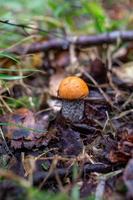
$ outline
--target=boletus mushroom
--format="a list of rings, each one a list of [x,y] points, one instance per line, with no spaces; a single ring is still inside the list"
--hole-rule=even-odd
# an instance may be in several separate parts
[[[63,99],[62,100],[62,106],[61,113],[64,118],[69,120],[73,122],[77,122],[83,118],[84,112],[84,99],[89,93],[89,89],[85,81],[78,77],[74,76],[69,76],[62,80],[59,86],[58,93],[59,98]]]

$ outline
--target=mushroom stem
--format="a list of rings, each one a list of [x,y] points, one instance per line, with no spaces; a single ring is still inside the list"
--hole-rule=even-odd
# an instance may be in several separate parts
[[[84,112],[84,100],[82,99],[78,100],[63,100],[62,103],[62,107],[61,111],[62,115],[64,118],[69,120],[73,122],[77,122],[81,120],[83,118]]]

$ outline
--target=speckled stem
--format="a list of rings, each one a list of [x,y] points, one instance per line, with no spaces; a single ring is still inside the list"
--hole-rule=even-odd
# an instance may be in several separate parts
[[[62,108],[61,112],[64,118],[65,118],[73,122],[77,122],[81,120],[83,118],[84,112],[84,101],[83,99],[81,100],[72,100],[74,101],[63,100],[62,104]]]

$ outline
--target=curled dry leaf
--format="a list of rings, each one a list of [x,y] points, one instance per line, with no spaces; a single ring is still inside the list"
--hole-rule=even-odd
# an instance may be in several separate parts
[[[11,143],[11,147],[15,148],[15,149],[23,147],[27,148],[31,148],[34,146],[39,146],[44,145],[47,139],[46,138],[46,131],[41,129],[40,131],[39,128],[33,113],[29,110],[25,108],[20,108],[13,113],[8,115],[9,114],[7,114],[1,118],[1,122],[3,123],[2,128],[2,130],[6,139]]]
[[[6,123],[8,123],[4,125],[3,124],[2,129],[6,138],[10,139],[8,140],[14,139],[16,140],[21,138],[25,138],[27,140],[31,140],[31,139],[33,136],[33,132],[30,130],[27,129],[34,129],[35,124],[35,120],[32,112],[27,109],[23,108],[24,109],[19,109],[12,114],[11,114],[4,116],[4,120],[1,122]]]

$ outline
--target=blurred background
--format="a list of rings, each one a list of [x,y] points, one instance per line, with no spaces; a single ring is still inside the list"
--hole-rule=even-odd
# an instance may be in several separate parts
[[[106,1],[98,0],[91,1],[89,0],[55,0],[57,1],[49,0],[39,0],[34,2],[26,0],[0,0],[0,8],[1,6],[0,19],[3,20],[10,20],[10,22],[17,24],[23,24],[31,26],[35,28],[39,28],[44,30],[47,32],[40,32],[39,34],[45,35],[49,32],[51,32],[50,36],[54,36],[71,35],[83,35],[95,33],[99,33],[118,29],[123,30],[128,29],[132,29],[133,27],[132,23],[133,19],[132,9],[133,7],[133,0],[121,0],[117,1],[111,0]],[[24,38],[26,34],[38,34],[38,31],[39,30],[34,30],[26,29],[26,31],[18,28],[19,27],[10,26],[6,24],[0,24],[1,38],[1,43],[0,48],[4,48],[9,46],[9,45],[19,41]]]

